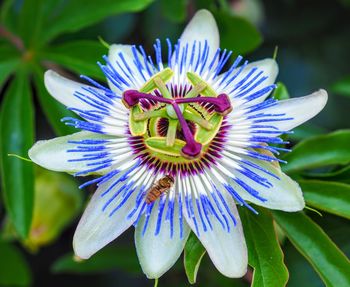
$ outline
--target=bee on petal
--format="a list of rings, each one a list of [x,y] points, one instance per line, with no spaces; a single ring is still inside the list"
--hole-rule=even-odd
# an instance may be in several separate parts
[[[147,193],[146,198],[146,203],[149,204],[155,201],[164,193],[165,193],[170,190],[174,183],[174,178],[170,175],[166,175],[158,180],[149,190]]]

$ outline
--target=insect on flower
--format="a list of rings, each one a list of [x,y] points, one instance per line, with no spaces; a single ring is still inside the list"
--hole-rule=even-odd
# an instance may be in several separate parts
[[[195,14],[174,46],[169,39],[162,43],[159,39],[154,45],[155,57],[148,56],[142,46],[112,45],[109,50],[109,55],[104,57],[105,64],[99,63],[108,81],[108,88],[87,77],[83,77],[90,85],[75,82],[64,78],[51,70],[45,73],[45,85],[51,95],[77,114],[80,118],[63,118],[64,122],[83,131],[67,136],[36,143],[29,152],[31,159],[43,167],[57,171],[64,171],[78,176],[97,175],[97,177],[83,184],[81,188],[96,183],[97,188],[82,217],[74,235],[73,246],[76,256],[86,260],[131,226],[135,226],[135,245],[142,269],[148,278],[159,278],[174,264],[181,254],[190,232],[194,232],[205,248],[214,264],[220,272],[229,277],[242,277],[247,269],[247,251],[241,223],[236,205],[241,205],[256,213],[252,203],[263,207],[291,212],[302,210],[305,204],[301,190],[297,183],[282,172],[277,163],[284,162],[275,157],[281,151],[289,151],[284,147],[286,143],[280,136],[318,114],[326,104],[328,94],[322,89],[305,97],[279,101],[270,97],[278,71],[277,63],[272,58],[250,63],[239,57],[230,62],[232,52],[219,49],[219,36],[216,23],[209,11],[201,10]]]
[[[159,198],[163,193],[167,192],[171,188],[174,183],[174,178],[170,175],[166,175],[157,181],[149,190],[146,196],[145,202],[148,204],[152,203],[153,202]]]

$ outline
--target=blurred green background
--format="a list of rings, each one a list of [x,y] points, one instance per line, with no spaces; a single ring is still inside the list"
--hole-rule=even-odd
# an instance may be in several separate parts
[[[74,132],[59,121],[68,112],[48,95],[43,85],[43,72],[50,68],[78,80],[81,73],[103,82],[103,75],[96,64],[108,50],[100,43],[99,38],[109,43],[142,44],[150,54],[155,39],[176,41],[185,25],[198,9],[205,8],[212,11],[218,23],[221,36],[221,46],[252,61],[272,56],[278,46],[277,59],[280,69],[278,80],[286,86],[291,97],[304,96],[323,87],[329,92],[329,101],[324,111],[310,122],[297,129],[290,139],[293,145],[299,142],[298,151],[285,157],[296,164],[296,170],[285,169],[305,187],[307,204],[322,211],[322,217],[312,211],[306,211],[307,215],[322,228],[346,255],[350,255],[350,174],[350,134],[348,130],[324,136],[332,131],[350,128],[348,117],[350,108],[350,0],[302,0],[220,0],[216,1],[206,0],[93,0],[3,0],[0,5],[0,70],[1,116],[0,120],[2,196],[0,203],[0,214],[2,235],[0,241],[0,286],[153,286],[154,282],[147,280],[139,267],[133,242],[133,233],[131,229],[87,262],[77,263],[72,260],[72,238],[79,215],[93,189],[79,191],[75,180],[68,176],[42,170],[23,160],[7,155],[14,154],[27,157],[27,151],[36,139],[45,139]],[[291,275],[287,286],[342,286],[336,282],[350,282],[350,264],[340,255],[334,255],[334,260],[344,268],[343,275],[348,281],[340,281],[327,270],[333,259],[323,262],[299,246],[297,253],[298,239],[292,244],[281,231],[285,262]],[[197,286],[249,286],[250,277],[234,280],[220,276],[206,255],[199,269]],[[159,286],[189,286],[181,258],[173,268],[160,279]],[[285,217],[276,213],[275,218],[284,230]],[[286,228],[287,237],[293,237]]]

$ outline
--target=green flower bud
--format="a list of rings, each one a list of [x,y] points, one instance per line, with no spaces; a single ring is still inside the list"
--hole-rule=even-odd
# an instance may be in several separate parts
[[[81,192],[78,188],[76,182],[68,176],[64,174],[48,171],[40,168],[37,171],[35,183],[35,190],[34,211],[32,224],[28,238],[22,243],[32,251],[35,251],[42,246],[50,243],[58,237],[67,225],[69,225],[75,218],[82,206],[82,196]]]

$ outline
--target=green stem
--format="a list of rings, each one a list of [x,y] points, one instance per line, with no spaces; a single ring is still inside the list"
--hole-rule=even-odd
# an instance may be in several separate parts
[[[0,25],[0,37],[7,39],[8,41],[20,51],[23,52],[25,49],[23,42],[21,38],[15,35],[7,29],[4,25]]]
[[[12,157],[16,157],[17,158],[28,162],[32,162],[33,161],[28,158],[26,158],[16,154],[8,154],[8,156]]]

